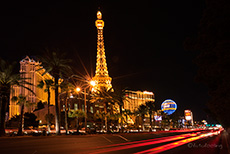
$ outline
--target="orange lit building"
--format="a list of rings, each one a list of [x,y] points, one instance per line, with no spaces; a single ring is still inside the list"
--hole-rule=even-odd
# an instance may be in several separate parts
[[[126,97],[127,99],[124,104],[124,109],[127,109],[131,111],[132,112],[136,111],[140,105],[144,104],[149,101],[155,102],[154,92],[153,94],[153,92],[143,91],[144,92],[140,91],[136,91],[126,90]]]
[[[124,110],[130,110],[133,114],[133,112],[137,111],[140,105],[144,104],[149,101],[155,102],[155,97],[153,92],[143,91],[144,92],[140,91],[135,91],[127,90],[125,91],[126,95],[126,99],[124,103]],[[136,116],[128,116],[127,123],[134,124],[134,122],[136,118]],[[147,117],[149,116],[148,114]]]
[[[42,69],[38,71],[36,71],[42,67],[38,65],[40,64],[40,63],[26,56],[26,58],[22,59],[20,62],[20,72],[23,78],[28,78],[25,80],[33,85],[24,85],[27,87],[32,90],[35,94],[35,95],[30,91],[29,90],[22,87],[20,87],[14,86],[12,91],[11,94],[11,98],[14,96],[18,96],[21,94],[24,96],[26,96],[27,100],[28,101],[32,104],[31,105],[27,107],[25,105],[25,109],[24,112],[32,112],[34,111],[36,106],[39,101],[46,102],[47,102],[47,94],[45,91],[44,93],[45,85],[43,89],[38,88],[37,86],[39,82],[39,81],[47,79],[53,79],[53,77],[48,73],[44,74],[46,75],[42,75],[45,71],[45,69]],[[9,110],[9,118],[11,118],[16,115],[19,115],[20,113],[20,106],[15,103],[17,102],[14,102],[10,101]],[[51,89],[51,96],[50,101],[51,105],[55,105],[54,90]]]

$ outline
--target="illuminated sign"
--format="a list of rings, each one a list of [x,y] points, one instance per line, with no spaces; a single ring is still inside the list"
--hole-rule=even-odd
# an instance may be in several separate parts
[[[168,115],[170,115],[175,112],[177,108],[177,104],[172,100],[170,99],[168,99],[164,101],[161,105],[161,110]]]
[[[186,112],[185,115],[186,116],[191,116],[191,113],[190,112]]]
[[[162,121],[162,116],[154,116],[155,121]]]
[[[188,121],[192,120],[192,114],[191,110],[186,110],[184,111],[185,115],[185,119]]]

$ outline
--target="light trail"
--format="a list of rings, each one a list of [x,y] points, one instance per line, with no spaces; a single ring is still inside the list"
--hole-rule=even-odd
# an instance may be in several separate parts
[[[88,147],[91,149],[107,148],[111,147],[120,146],[139,143],[146,142],[148,142],[157,140],[162,139],[160,140],[165,139],[167,139],[169,137],[173,137],[173,136],[168,136],[166,137],[156,138],[152,139],[137,141],[122,143],[109,145],[94,147]],[[200,131],[203,129],[187,129],[183,130],[178,130],[169,131],[167,132],[163,131],[160,133],[164,133],[179,132],[191,132],[196,131]],[[190,133],[187,134],[180,135],[176,135],[176,136],[174,135],[175,138],[177,136],[183,136],[190,135],[186,137],[188,137],[192,134]],[[150,134],[157,134],[160,132],[153,132]],[[200,132],[196,132],[195,134],[198,134],[202,132]],[[194,132],[193,134],[194,136]]]
[[[198,134],[196,133],[192,133],[190,134],[186,134],[173,136],[158,138],[147,140],[138,141],[125,143],[111,145],[99,147],[97,148],[107,148],[105,149],[100,149],[99,151],[91,152],[91,154],[95,154],[108,152],[121,150],[133,148],[144,146],[146,146],[156,144],[167,142],[178,140],[184,139],[190,137],[195,136]],[[110,147],[112,148],[109,148]]]
[[[202,134],[198,136],[187,138],[189,139],[185,139],[175,142],[171,143],[161,146],[147,150],[135,153],[136,154],[153,154],[163,152],[174,148],[180,146],[191,142],[196,140],[204,138],[210,136],[217,135],[219,134],[221,130],[220,131],[205,133],[207,134]]]
[[[122,146],[131,144],[135,144],[140,143],[154,141],[159,140],[163,140],[169,138],[170,137],[174,137],[183,136],[188,137],[192,135],[193,134],[188,133],[190,134],[177,135],[164,137],[151,139],[145,140],[136,141],[123,143],[108,145],[95,147],[91,147],[91,149],[107,148],[111,147]],[[199,133],[201,132],[197,132],[195,134]]]

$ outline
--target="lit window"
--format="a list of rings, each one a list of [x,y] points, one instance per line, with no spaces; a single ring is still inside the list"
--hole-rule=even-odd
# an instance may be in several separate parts
[[[26,66],[24,65],[22,65],[21,69],[23,70],[21,71],[26,71]]]

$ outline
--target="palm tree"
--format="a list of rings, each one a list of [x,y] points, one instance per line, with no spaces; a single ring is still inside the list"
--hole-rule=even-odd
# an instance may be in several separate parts
[[[129,109],[125,109],[123,112],[125,117],[126,125],[128,122],[128,117],[129,117],[135,113],[132,113]]]
[[[84,112],[81,110],[74,110],[76,111],[69,112],[70,116],[71,117],[75,117],[76,119],[76,123],[77,133],[79,133],[79,117],[80,119],[85,117],[85,112]]]
[[[31,85],[31,84],[27,82],[25,78],[22,78],[20,73],[14,73],[13,70],[15,66],[16,63],[14,62],[11,64],[10,64],[5,61],[1,59],[0,60],[0,136],[4,136],[5,134],[5,118],[6,114],[7,104],[9,104],[10,98],[10,93],[12,89],[13,86],[17,86],[26,88],[27,89],[32,92],[26,85]]]
[[[105,122],[105,128],[107,132],[109,132],[108,129],[109,131],[108,126],[108,121],[107,117],[108,111],[108,107],[112,105],[113,103],[114,105],[114,100],[112,96],[113,90],[112,88],[108,89],[104,87],[101,87],[100,89],[95,92],[93,96],[91,101],[94,102],[98,102],[99,104],[103,104],[104,106]]]
[[[51,88],[55,88],[55,86],[54,81],[50,79],[45,79],[47,80],[42,81],[44,80],[39,81],[38,85],[36,86],[39,88],[43,89],[44,86],[46,86],[45,90],[44,88],[44,92],[47,92],[48,97],[47,95],[48,109],[47,124],[48,129],[48,133],[50,133],[50,121],[49,117],[50,113],[50,100],[51,92]]]
[[[44,73],[42,74],[45,75],[46,73],[50,73],[54,78],[55,90],[55,107],[56,111],[55,120],[56,134],[59,135],[60,135],[60,123],[59,98],[58,99],[59,93],[59,85],[60,87],[59,80],[61,78],[63,78],[63,75],[67,75],[71,73],[72,71],[70,65],[69,67],[69,63],[72,61],[69,59],[64,59],[65,55],[64,53],[50,52],[50,51],[46,49],[47,53],[44,57],[41,57],[42,66],[46,69]],[[43,68],[39,69],[40,70]]]
[[[123,132],[124,127],[123,126],[123,112],[124,102],[129,100],[127,98],[125,95],[127,93],[125,92],[126,88],[121,90],[116,90],[114,94],[113,93],[113,97],[115,101],[119,106],[120,115],[121,117],[120,124],[121,128],[121,132]]]
[[[67,121],[68,114],[67,116],[68,108],[68,102],[70,95],[71,92],[74,92],[75,88],[75,86],[69,82],[66,82],[69,80],[65,80],[65,81],[61,83],[60,88],[61,86],[62,93],[60,94],[66,94],[65,97],[65,111],[64,109],[65,113],[65,124],[66,134],[68,134],[68,119]]]
[[[111,124],[113,125],[111,126],[116,126],[118,124],[119,120],[120,118],[121,120],[121,116],[120,113],[114,113],[112,114],[108,113],[107,116],[108,120],[110,123]],[[114,129],[113,127],[112,131],[112,133]]]
[[[161,127],[161,128],[166,129],[164,128],[168,127],[169,123],[169,117],[165,112],[161,111],[160,114],[162,116]]]
[[[141,105],[140,105],[137,111],[137,114],[141,117],[142,121],[142,130],[144,130],[144,122],[145,116],[147,113],[147,109],[145,105],[143,104]]]
[[[18,130],[18,134],[19,136],[23,135],[24,125],[24,107],[26,106],[33,105],[28,101],[26,100],[26,96],[24,96],[20,94],[19,96],[13,96],[11,100],[18,103],[16,104],[21,106],[21,112],[20,117]]]
[[[155,102],[151,101],[149,101],[145,103],[147,110],[148,113],[150,118],[150,130],[149,130],[151,133],[152,129],[152,119],[153,111],[155,111],[155,105],[153,103]]]
[[[102,124],[104,120],[102,119],[105,119],[105,115],[106,116],[103,110],[102,112],[98,111],[100,112],[96,112],[94,115],[94,120],[97,121],[99,120],[100,122],[100,130],[102,130],[103,129]]]
[[[55,117],[54,116],[51,112],[48,116],[48,114],[45,115],[45,119],[48,124],[48,121],[49,119],[49,123],[51,126],[54,122]]]

